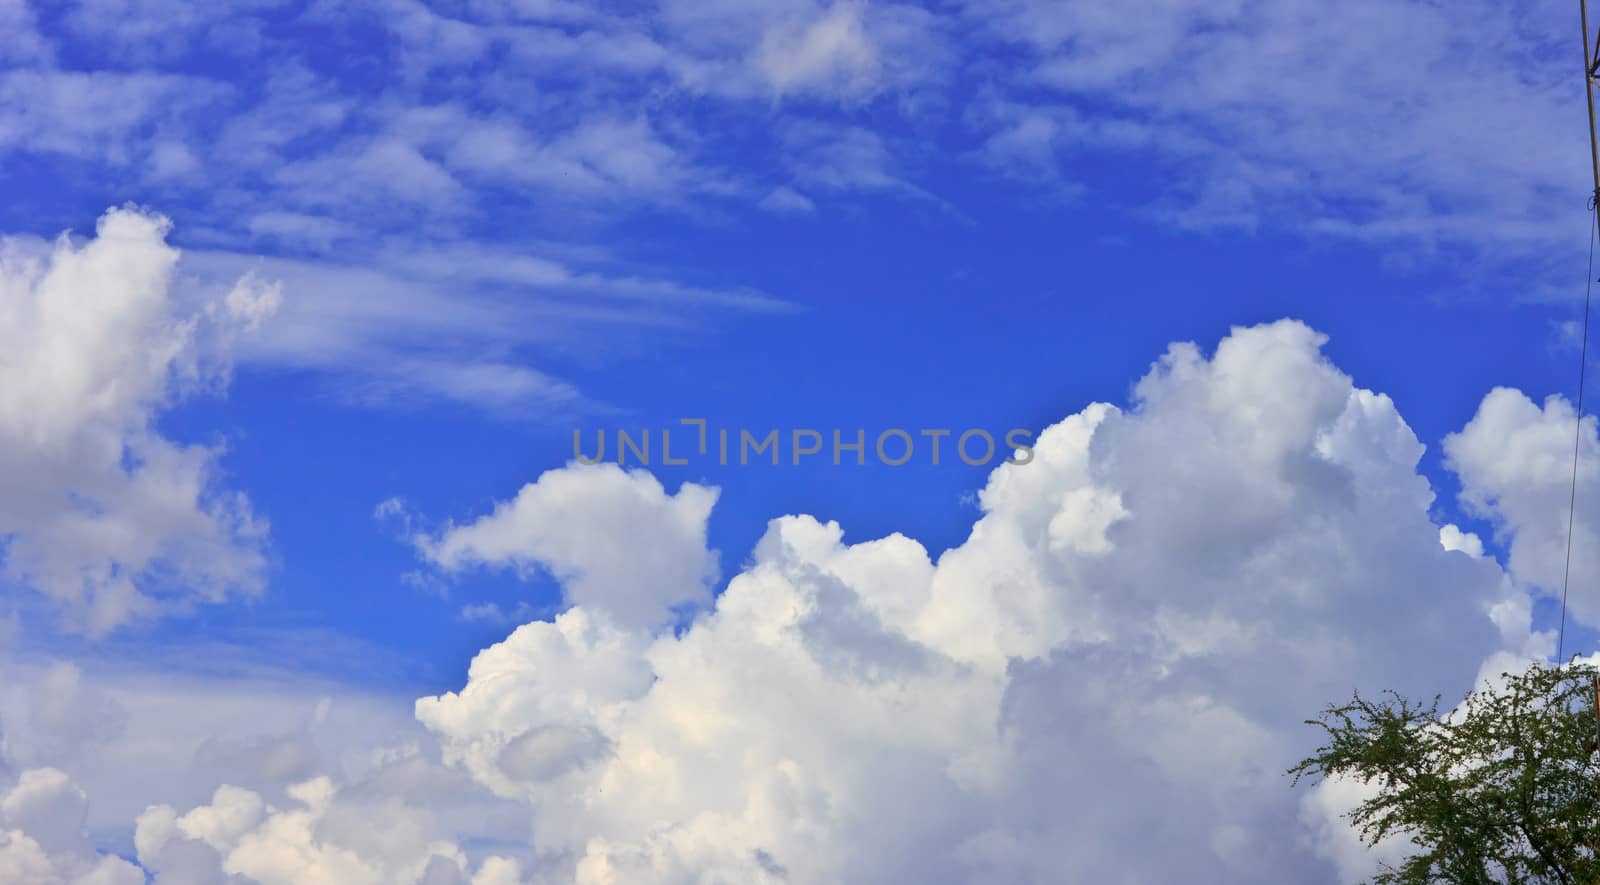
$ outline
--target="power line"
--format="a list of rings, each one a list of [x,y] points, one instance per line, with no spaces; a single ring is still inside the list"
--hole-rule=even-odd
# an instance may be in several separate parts
[[[1557,664],[1563,663],[1566,615],[1570,578],[1570,569],[1582,424],[1589,320],[1594,277],[1594,252],[1598,219],[1596,206],[1600,198],[1600,140],[1597,136],[1594,91],[1596,84],[1596,73],[1600,68],[1600,37],[1592,51],[1587,13],[1587,0],[1579,0],[1584,56],[1584,88],[1588,117],[1594,190],[1588,202],[1590,242],[1585,284],[1585,295],[1577,399],[1575,413],[1574,448],[1569,501],[1566,552],[1563,580],[1561,612],[1558,633]],[[1597,712],[1600,712],[1600,681],[1596,681]]]
[[[1596,199],[1591,197],[1590,206],[1591,217],[1588,226],[1590,234],[1580,353],[1580,363],[1576,406],[1572,472],[1569,496],[1569,508],[1560,623],[1558,630],[1558,652],[1556,658],[1558,664],[1564,660],[1564,635],[1569,584],[1582,420],[1590,307],[1594,278],[1593,266],[1596,226],[1594,216]],[[1600,197],[1600,188],[1597,188],[1596,197]]]

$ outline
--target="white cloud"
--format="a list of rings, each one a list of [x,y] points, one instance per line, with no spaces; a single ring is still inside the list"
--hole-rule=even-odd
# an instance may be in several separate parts
[[[938,202],[938,198],[912,183],[886,140],[874,131],[858,126],[835,127],[814,123],[791,126],[784,136],[789,145],[789,165],[797,181],[817,188],[861,194],[890,193]]]
[[[180,0],[71,0],[58,22],[78,37],[90,40],[106,54],[133,61],[162,60],[182,55],[196,39],[216,51],[238,56],[258,49],[263,40],[263,15],[283,9],[287,0],[234,0],[224,6],[185,3]]]
[[[36,17],[26,0],[0,0],[0,31],[8,35],[4,45],[0,45],[0,60],[15,63],[49,63],[53,60],[54,48],[38,31]]]
[[[1316,839],[1344,839],[1336,830],[1297,831],[1300,800],[1281,773],[1311,748],[1301,719],[1355,687],[1466,688],[1484,657],[1526,636],[1527,623],[1503,636],[1489,614],[1509,592],[1495,564],[1448,551],[1428,513],[1433,494],[1415,470],[1422,448],[1385,397],[1356,388],[1320,355],[1321,336],[1290,322],[1235,331],[1208,360],[1192,345],[1176,345],[1140,384],[1131,411],[1095,405],[1040,434],[1034,463],[998,468],[980,497],[984,513],[967,542],[932,562],[917,542],[898,536],[847,546],[838,526],[796,516],[774,521],[745,569],[687,632],[651,636],[621,628],[589,605],[523,628],[477,657],[464,690],[418,701],[418,718],[442,739],[446,756],[496,792],[531,804],[542,867],[576,881],[1051,881],[1069,867],[1085,880],[1331,881]]]
[[[51,245],[12,239],[0,246],[0,393],[0,537],[5,537],[4,574],[44,592],[77,628],[100,635],[128,621],[260,589],[265,528],[242,495],[220,491],[213,480],[219,449],[175,444],[154,429],[155,416],[179,397],[225,384],[235,336],[270,314],[278,292],[248,277],[190,315],[178,311],[170,282],[178,253],[163,242],[168,223],[160,217],[125,208],[102,216],[94,239],[78,246],[64,238]]]
[[[419,211],[436,216],[457,213],[469,198],[468,191],[436,159],[426,156],[414,146],[396,138],[379,137],[362,144],[349,144],[339,151],[286,165],[274,177],[290,189],[295,200],[302,205],[321,208],[339,207],[354,203],[381,210],[391,208],[409,211]]]
[[[847,544],[842,527],[804,515],[777,518],[720,597],[706,600],[705,522],[717,494],[689,483],[670,496],[652,476],[607,465],[553,470],[477,521],[418,538],[423,553],[446,571],[481,564],[552,570],[572,605],[552,620],[530,622],[475,657],[462,689],[416,701],[415,718],[438,745],[398,735],[334,757],[318,746],[325,706],[304,732],[200,745],[231,772],[254,769],[259,783],[218,789],[209,799],[164,800],[141,816],[135,845],[141,864],[186,882],[382,883],[1027,882],[1074,878],[1129,881],[1336,882],[1370,871],[1373,859],[1337,818],[1353,796],[1339,785],[1293,790],[1283,774],[1319,737],[1301,721],[1354,688],[1456,693],[1496,662],[1514,661],[1534,647],[1527,602],[1492,559],[1471,553],[1471,536],[1431,521],[1432,490],[1416,470],[1422,447],[1385,396],[1358,388],[1321,355],[1322,337],[1294,321],[1234,330],[1209,356],[1192,344],[1174,344],[1139,383],[1129,409],[1096,403],[1041,432],[1032,463],[996,468],[979,496],[982,513],[965,542],[937,557],[903,535]],[[1543,424],[1537,409],[1500,415],[1497,391],[1462,439],[1492,427]],[[533,823],[511,839],[481,809],[521,807]],[[147,702],[119,693],[134,730],[158,711]],[[699,603],[692,624],[662,628],[667,606]],[[500,799],[470,799],[463,777]]]
[[[507,19],[523,21],[564,22],[582,21],[592,17],[596,12],[586,5],[568,0],[471,0],[470,7],[475,13],[491,19]]]
[[[503,627],[512,627],[536,619],[538,613],[534,607],[524,602],[518,604],[510,612],[493,602],[463,605],[457,615],[464,622],[485,624]]]
[[[1095,183],[1073,180],[1081,151],[1111,151],[1153,173],[1107,197],[1107,203],[1170,225],[1284,230],[1402,245],[1419,255],[1442,243],[1549,266],[1547,245],[1574,237],[1582,202],[1562,198],[1583,175],[1581,146],[1566,125],[1568,69],[1546,49],[1571,13],[1545,0],[1523,17],[1483,0],[1446,11],[1426,4],[1163,0],[1144,14],[1039,0],[972,0],[954,7],[803,0],[665,0],[624,15],[553,0],[436,4],[399,0],[360,8],[314,3],[300,21],[333,43],[374,25],[396,67],[389,90],[376,100],[359,73],[312,75],[259,21],[276,0],[247,3],[231,19],[166,0],[97,0],[74,4],[59,35],[81,57],[156,60],[175,70],[193,42],[234,57],[236,66],[202,78],[151,72],[58,70],[28,10],[13,1],[0,8],[20,68],[0,74],[0,150],[69,155],[105,166],[145,162],[152,184],[185,186],[219,229],[278,213],[321,216],[368,234],[442,216],[462,235],[508,196],[536,193],[552,226],[665,206],[691,214],[719,214],[718,196],[758,204],[756,183],[809,161],[807,146],[737,133],[783,132],[802,111],[837,127],[857,121],[880,139],[914,129],[918,137],[889,145],[898,160],[960,122],[978,142],[945,133],[931,146],[1072,191]],[[1448,70],[1458,89],[1435,89],[1440,70]],[[915,176],[897,176],[908,193],[926,188]],[[263,85],[238,72],[276,70]],[[307,245],[327,247],[323,224]]]
[[[1395,866],[1407,856],[1410,846],[1408,837],[1401,833],[1391,833],[1374,846],[1367,845],[1358,830],[1348,822],[1347,815],[1376,794],[1378,786],[1342,778],[1331,778],[1318,784],[1307,793],[1301,809],[1302,820],[1316,835],[1320,853],[1332,861],[1337,868],[1340,882],[1355,883],[1368,881],[1380,862]]]
[[[0,796],[0,881],[44,885],[144,885],[145,875],[133,864],[118,857],[99,855],[89,842],[83,827],[88,798],[60,770],[45,768],[25,770],[14,785]]]
[[[315,247],[320,251],[325,251],[341,240],[348,240],[356,231],[351,225],[328,217],[292,212],[269,211],[253,215],[247,223],[248,232],[255,237]]]
[[[272,843],[265,832],[253,837],[251,825],[300,808],[289,787],[325,775],[339,782],[339,808],[308,835],[307,852],[394,853],[394,843],[370,842],[393,823],[397,841],[425,830],[432,835],[418,844],[446,843],[463,833],[463,852],[446,851],[452,857],[470,857],[474,869],[492,852],[518,857],[528,829],[525,811],[471,783],[464,774],[441,766],[437,748],[412,717],[408,698],[340,685],[284,669],[285,655],[271,655],[269,665],[226,676],[228,649],[190,645],[182,652],[203,661],[204,676],[185,676],[147,654],[132,659],[120,653],[77,667],[22,658],[0,660],[6,679],[0,692],[0,832],[18,828],[38,844],[53,865],[69,872],[102,864],[99,854],[140,859],[162,885],[260,885],[223,874],[230,841]],[[17,777],[7,771],[56,770],[68,814],[5,819],[4,796]],[[173,812],[204,845],[150,823],[133,829],[135,819],[151,816],[151,806],[205,810],[186,815]],[[8,877],[0,860],[0,882],[32,883],[35,879]],[[374,860],[369,868],[388,871],[391,860]],[[350,821],[371,820],[376,833]],[[378,875],[377,882],[405,881]]]
[[[1567,570],[1569,511],[1572,535],[1569,601],[1571,617],[1588,625],[1600,624],[1600,450],[1594,416],[1585,416],[1580,431],[1572,405],[1561,396],[1550,396],[1541,407],[1519,391],[1499,387],[1485,397],[1471,421],[1460,432],[1447,437],[1443,445],[1450,466],[1462,479],[1462,504],[1493,523],[1498,539],[1508,544],[1508,565],[1511,576],[1547,594],[1559,596]],[[1571,487],[1576,466],[1577,489]]]
[[[1305,233],[1392,242],[1467,244],[1499,257],[1539,257],[1548,243],[1571,243],[1581,226],[1581,205],[1561,197],[1585,179],[1581,138],[1571,126],[1568,67],[1546,48],[1568,37],[1572,12],[1544,1],[1514,15],[1500,3],[1476,2],[1444,8],[1425,3],[1161,0],[1134,16],[1111,6],[1030,0],[971,0],[966,17],[1024,55],[1007,90],[1016,103],[980,128],[1003,132],[998,147],[1067,151],[1059,163],[1070,175],[1072,150],[1112,150],[1125,160],[1148,156],[1168,194],[1136,188],[1163,222],[1203,228],[1293,227]],[[1450,70],[1454,89],[1435,89],[1441,70]]]
[[[85,680],[79,666],[60,661],[38,673],[29,673],[15,662],[1,658],[10,676],[5,692],[0,695],[0,724],[4,725],[4,743],[0,745],[0,763],[21,761],[32,767],[49,767],[82,771],[93,764],[106,747],[123,736],[128,716],[124,706],[92,680]]]
[[[0,147],[42,153],[56,153],[122,165],[148,152],[141,147],[148,137],[146,131],[156,122],[173,122],[196,108],[217,101],[228,92],[222,85],[198,78],[163,74],[14,69],[0,72]]]
[[[1445,549],[1459,551],[1476,558],[1484,555],[1484,548],[1481,540],[1475,533],[1465,532],[1453,524],[1446,524],[1440,528],[1440,538],[1441,544]]]
[[[545,139],[512,122],[480,120],[464,118],[448,145],[447,160],[454,168],[489,179],[536,188],[560,197],[622,201],[631,204],[654,200],[668,200],[716,185],[711,172],[696,168],[681,150],[663,141],[649,121],[639,116],[631,119],[594,117]]]
[[[718,490],[687,483],[671,496],[647,471],[625,472],[614,464],[576,465],[549,472],[522,488],[513,500],[498,503],[493,512],[466,525],[450,525],[435,535],[415,539],[422,556],[448,572],[472,566],[511,567],[521,570],[546,569],[562,582],[568,602],[606,612],[627,625],[655,626],[663,622],[675,607],[695,605],[710,600],[709,584],[717,577],[716,557],[705,550],[706,524]]]
[[[792,311],[790,304],[754,289],[695,287],[645,273],[612,271],[606,256],[547,257],[536,243],[523,250],[414,242],[376,254],[346,255],[343,248],[324,260],[264,258],[228,251],[186,252],[179,267],[179,285],[186,300],[208,298],[244,273],[276,281],[284,295],[274,314],[237,349],[240,363],[315,370],[340,398],[360,404],[402,405],[443,401],[463,403],[506,416],[543,416],[583,408],[586,402],[577,387],[534,366],[542,348],[619,328],[676,328],[711,322],[716,315]],[[298,219],[282,219],[288,231],[316,231]]]
[[[225,117],[215,135],[204,141],[214,147],[213,156],[253,175],[272,175],[296,157],[294,149],[310,138],[332,135],[356,118],[359,105],[350,97],[340,93],[336,83],[319,77],[301,63],[278,59],[263,72],[256,104]],[[261,208],[267,211],[287,211],[282,205],[270,204]]]
[[[667,0],[659,4],[660,40],[667,55],[665,65],[687,88],[729,99],[804,98],[821,105],[852,106],[892,90],[910,90],[941,78],[945,48],[933,13],[911,4],[782,0],[778,2]]]
[[[862,5],[840,1],[819,17],[809,22],[788,21],[768,28],[756,52],[757,64],[776,93],[815,91],[848,96],[874,89],[878,66],[877,50],[865,32]]]
[[[340,796],[331,780],[321,777],[290,786],[290,801],[283,807],[268,806],[255,792],[223,786],[209,803],[179,815],[169,806],[154,806],[139,817],[136,839],[140,863],[155,872],[158,880],[222,882],[216,868],[240,881],[269,885],[417,885],[468,884],[468,860],[457,844],[437,836],[429,812],[384,801],[363,803]],[[485,863],[471,884],[493,881],[494,868],[508,862],[500,858],[496,864]]]
[[[781,214],[810,214],[815,212],[815,203],[809,198],[795,190],[786,186],[780,186],[767,194],[759,203],[760,207],[768,211]]]

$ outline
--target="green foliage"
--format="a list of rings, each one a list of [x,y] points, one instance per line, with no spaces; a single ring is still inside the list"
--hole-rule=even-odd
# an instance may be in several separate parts
[[[1523,674],[1503,674],[1504,684],[1475,691],[1453,713],[1440,717],[1437,697],[1428,705],[1413,703],[1390,691],[1377,702],[1356,695],[1349,704],[1329,706],[1319,718],[1306,722],[1325,730],[1326,745],[1290,770],[1295,782],[1335,777],[1364,782],[1376,792],[1348,815],[1368,845],[1390,836],[1409,837],[1412,853],[1397,866],[1381,865],[1373,883],[1600,883],[1600,757],[1595,756],[1596,718],[1592,668],[1575,665],[1554,669],[1536,665]]]

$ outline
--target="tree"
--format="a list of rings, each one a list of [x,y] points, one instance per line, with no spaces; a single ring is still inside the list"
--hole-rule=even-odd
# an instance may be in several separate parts
[[[1427,707],[1389,691],[1377,702],[1355,695],[1350,704],[1332,705],[1308,724],[1324,729],[1327,744],[1289,771],[1297,785],[1302,779],[1347,778],[1365,783],[1376,792],[1347,816],[1370,846],[1392,835],[1408,837],[1414,850],[1397,867],[1381,863],[1373,883],[1597,883],[1600,873],[1600,758],[1594,755],[1597,726],[1593,667],[1574,665],[1551,669],[1537,664],[1522,674],[1502,674],[1503,684],[1474,690],[1451,714],[1440,716],[1437,696]]]

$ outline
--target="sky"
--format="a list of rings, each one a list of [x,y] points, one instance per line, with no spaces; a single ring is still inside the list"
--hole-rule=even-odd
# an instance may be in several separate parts
[[[1397,846],[1364,847],[1340,816],[1362,798],[1361,784],[1291,785],[1282,773],[1318,745],[1303,720],[1357,690],[1457,697],[1486,678],[1556,654],[1576,432],[1578,463],[1564,656],[1600,646],[1600,445],[1591,401],[1575,411],[1593,213],[1575,15],[1569,4],[1160,0],[1133,13],[1106,3],[1005,0],[963,2],[332,0],[0,0],[0,683],[0,882],[88,885],[1194,881],[1359,882]],[[781,451],[738,462],[738,437],[776,431]],[[618,432],[653,438],[651,456],[617,464]],[[996,441],[986,458],[959,457],[969,430]]]

